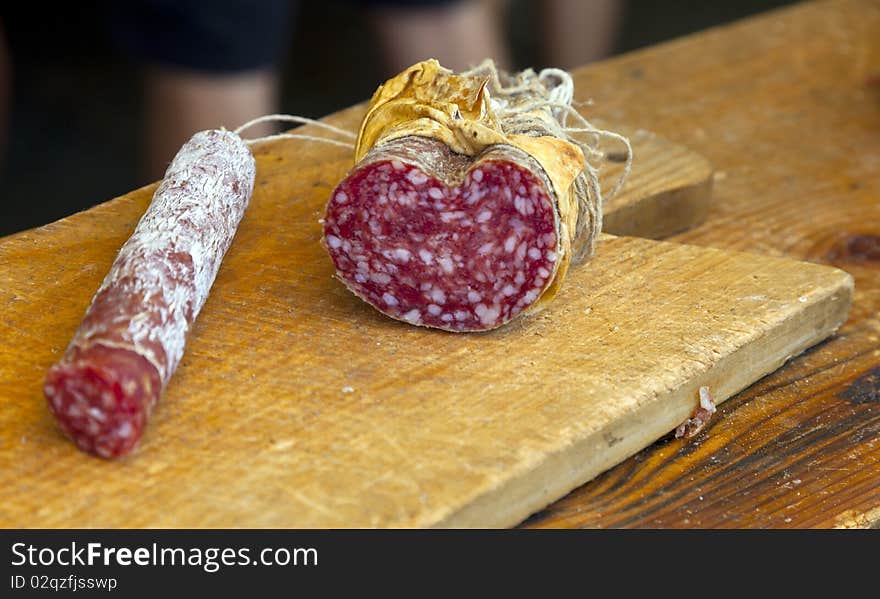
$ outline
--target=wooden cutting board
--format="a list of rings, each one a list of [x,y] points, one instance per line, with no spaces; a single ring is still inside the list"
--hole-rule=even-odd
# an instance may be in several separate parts
[[[381,316],[333,280],[331,263],[319,245],[319,219],[328,194],[350,165],[345,150],[306,142],[282,142],[258,149],[258,179],[252,203],[194,329],[184,358],[134,455],[112,463],[82,454],[58,432],[41,396],[41,381],[49,365],[60,357],[116,252],[132,230],[154,191],[152,185],[61,221],[0,240],[0,527],[349,527],[510,526],[671,431],[693,411],[701,384],[720,402],[832,332],[844,321],[851,300],[852,279],[840,270],[787,260],[605,235],[593,261],[572,270],[559,296],[544,313],[491,333],[458,335],[411,327]],[[711,170],[702,159],[650,135],[636,143],[637,160],[630,186],[609,214],[635,204],[648,212],[660,200],[683,207],[680,218],[691,225],[704,215]],[[669,154],[692,159],[691,167],[671,168]]]

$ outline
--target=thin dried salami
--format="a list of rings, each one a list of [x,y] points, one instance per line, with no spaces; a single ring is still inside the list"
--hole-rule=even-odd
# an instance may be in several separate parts
[[[544,306],[558,290],[572,257],[578,234],[589,255],[602,220],[596,197],[590,197],[584,172],[589,168],[580,147],[569,142],[552,107],[560,102],[549,98],[553,84],[529,72],[503,86],[494,70],[460,77],[442,68],[433,60],[412,67],[380,87],[362,124],[355,155],[356,164],[332,193],[325,212],[323,241],[339,277],[351,291],[388,316],[413,324],[457,332],[490,330]],[[503,107],[489,94],[505,95]]]
[[[225,130],[209,130],[195,134],[178,152],[131,237],[122,247],[104,281],[96,293],[63,358],[49,369],[43,391],[61,428],[81,449],[108,459],[130,452],[141,436],[151,412],[176,369],[183,354],[188,333],[202,307],[251,197],[256,167],[250,151],[240,136]]]

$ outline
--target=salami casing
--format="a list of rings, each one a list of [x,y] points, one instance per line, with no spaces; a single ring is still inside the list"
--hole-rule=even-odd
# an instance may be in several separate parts
[[[589,229],[589,251],[600,223],[600,214],[580,210],[575,194],[576,182],[585,169],[585,156],[578,146],[565,140],[542,81],[534,77],[505,99],[503,110],[491,98],[492,77],[480,75],[460,76],[440,67],[436,61],[425,61],[390,80],[376,91],[361,128],[355,153],[355,166],[332,193],[325,212],[323,241],[339,277],[351,291],[388,316],[413,324],[457,332],[490,330],[544,306],[557,291],[570,262],[577,232]],[[544,98],[535,107],[536,93]]]
[[[184,351],[188,333],[204,303],[251,196],[255,174],[254,158],[240,136],[225,130],[209,130],[195,134],[178,152],[135,230],[119,252],[61,360],[50,368],[44,383],[44,393],[61,429],[83,450],[105,458],[115,458],[129,452],[141,437],[151,412],[176,369]]]

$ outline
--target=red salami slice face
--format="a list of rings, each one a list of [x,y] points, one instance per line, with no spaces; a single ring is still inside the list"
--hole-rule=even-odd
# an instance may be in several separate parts
[[[332,192],[324,222],[324,242],[339,276],[352,291],[385,314],[408,323],[459,332],[489,330],[505,324],[531,306],[551,282],[557,265],[557,229],[554,202],[546,180],[517,160],[505,159],[503,153],[491,152],[460,170],[443,161],[431,160],[422,164],[405,156],[363,162]],[[443,176],[444,172],[461,177],[451,184]]]
[[[132,351],[95,345],[83,351],[77,350],[62,364],[50,371],[44,385],[50,408],[62,429],[82,450],[106,458],[114,458],[129,452],[141,436],[152,408],[158,400],[161,388],[160,374],[145,358]]]

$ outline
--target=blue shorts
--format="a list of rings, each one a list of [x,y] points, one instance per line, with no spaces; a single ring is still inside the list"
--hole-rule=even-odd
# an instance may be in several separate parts
[[[278,65],[288,47],[290,30],[298,3],[294,0],[127,0],[109,3],[109,27],[114,41],[123,51],[137,59],[149,63],[200,71],[226,73],[258,69]],[[459,0],[346,0],[351,3],[373,8],[382,7],[421,7],[449,5]]]

